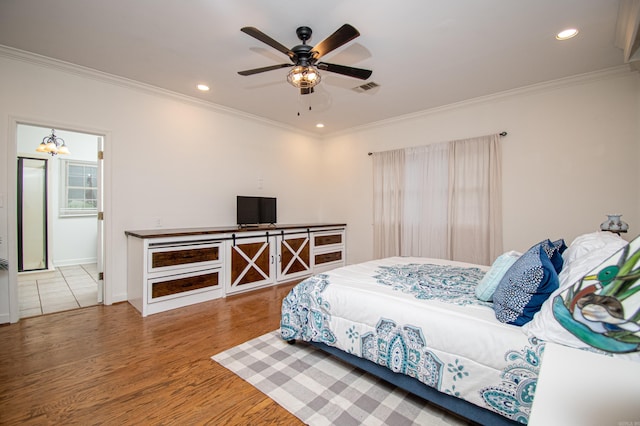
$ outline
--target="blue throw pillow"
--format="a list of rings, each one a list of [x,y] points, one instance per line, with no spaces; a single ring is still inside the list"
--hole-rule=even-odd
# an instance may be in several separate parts
[[[494,308],[497,319],[502,322],[520,326],[532,320],[534,315],[538,312],[544,302],[559,285],[556,269],[548,254],[544,242],[534,246],[521,256],[512,266],[503,277],[493,295]]]
[[[561,271],[564,263],[564,260],[562,254],[567,248],[564,239],[560,239],[553,242],[548,240],[541,242],[550,260],[553,265],[555,270],[558,275]]]

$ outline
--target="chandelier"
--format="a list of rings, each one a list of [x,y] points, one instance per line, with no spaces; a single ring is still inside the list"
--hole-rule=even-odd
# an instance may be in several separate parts
[[[45,137],[36,149],[36,152],[50,153],[53,157],[57,154],[65,155],[70,153],[70,152],[63,139],[56,136],[53,128],[50,135]]]

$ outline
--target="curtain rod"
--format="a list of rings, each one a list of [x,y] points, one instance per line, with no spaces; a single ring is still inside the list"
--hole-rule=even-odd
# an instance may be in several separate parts
[[[507,136],[508,133],[505,131],[503,131],[499,133],[499,137],[500,136],[502,137]],[[373,152],[368,152],[367,156],[368,155],[369,156],[373,155]]]

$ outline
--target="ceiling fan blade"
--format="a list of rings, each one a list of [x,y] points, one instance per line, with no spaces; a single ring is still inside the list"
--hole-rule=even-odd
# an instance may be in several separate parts
[[[316,63],[318,69],[322,70],[336,73],[364,80],[368,79],[371,76],[372,72],[371,70],[364,69],[341,65],[327,63],[323,62]]]
[[[239,71],[238,74],[245,76],[247,76],[255,74],[287,67],[290,67],[294,65],[292,64],[277,64],[279,65],[275,65],[259,68],[242,71]]]
[[[290,49],[275,40],[254,27],[242,27],[241,31],[272,47],[290,57],[292,59],[295,55]]]
[[[314,53],[314,58],[317,59],[334,50],[352,40],[360,35],[357,29],[348,24],[345,24],[337,30],[331,35],[316,45],[312,50]]]

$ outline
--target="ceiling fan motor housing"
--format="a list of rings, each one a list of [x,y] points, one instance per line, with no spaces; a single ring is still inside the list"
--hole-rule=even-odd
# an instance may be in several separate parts
[[[310,39],[312,34],[312,32],[311,28],[305,26],[301,26],[296,29],[296,33],[298,37],[303,43],[304,44],[306,44],[306,41]]]
[[[304,45],[299,45],[291,48],[295,55],[292,61],[297,65],[304,66],[308,66],[315,62],[312,53],[312,47],[308,45],[302,44]]]
[[[311,28],[304,26],[297,28],[296,33],[298,37],[302,42],[303,44],[295,46],[291,49],[295,55],[292,59],[295,65],[304,66],[308,66],[313,64],[312,47],[306,44],[306,41],[310,39],[312,34]]]

